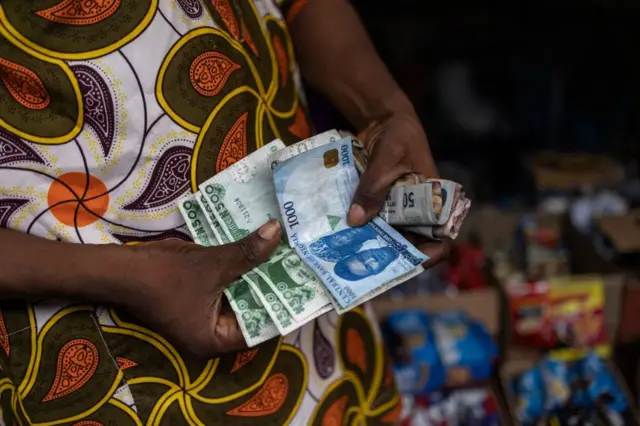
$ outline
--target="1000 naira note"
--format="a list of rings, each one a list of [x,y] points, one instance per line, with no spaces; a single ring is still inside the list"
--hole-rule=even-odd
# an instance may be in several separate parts
[[[426,256],[413,246],[396,231],[378,217],[366,225],[356,228],[347,226],[346,217],[359,180],[354,162],[351,138],[346,138],[302,153],[277,165],[273,171],[277,198],[289,241],[303,260],[320,278],[342,308],[349,308],[373,293],[377,294],[380,288],[396,280],[409,276],[427,260]]]
[[[213,217],[217,221],[229,240],[236,241],[254,231],[271,219],[281,219],[273,185],[269,160],[269,155],[285,147],[280,140],[276,140],[226,169],[200,186],[200,190],[211,209]],[[282,249],[277,251],[265,264],[255,269],[272,291],[284,305],[295,322],[302,324],[326,312],[331,306],[321,282],[315,275],[299,258],[295,261],[297,254],[290,248],[283,244]]]
[[[252,271],[229,285],[224,292],[236,316],[247,345],[251,347],[277,336],[279,332],[270,315],[261,302],[255,290],[250,287],[251,281],[258,280],[259,276]],[[195,243],[206,247],[218,245],[221,240],[216,237],[213,231],[209,226],[205,213],[197,199],[198,194],[188,196],[178,201],[178,206],[193,237]]]

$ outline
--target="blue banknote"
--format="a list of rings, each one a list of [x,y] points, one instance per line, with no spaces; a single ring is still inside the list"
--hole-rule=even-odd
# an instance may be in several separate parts
[[[274,170],[274,180],[279,207],[290,244],[313,271],[317,274],[339,304],[345,308],[361,297],[419,267],[428,258],[379,217],[364,226],[355,228],[347,226],[346,217],[359,180],[355,166],[350,137],[302,153],[276,166]]]

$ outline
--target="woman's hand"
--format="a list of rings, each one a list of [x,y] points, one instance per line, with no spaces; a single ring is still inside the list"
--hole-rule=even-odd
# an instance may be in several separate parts
[[[281,240],[281,225],[276,221],[271,221],[252,234],[238,242],[221,246],[205,248],[194,244],[174,241],[142,244],[133,247],[135,254],[145,265],[141,282],[122,291],[128,297],[116,301],[149,326],[181,348],[201,357],[210,358],[222,353],[240,349],[246,346],[236,318],[223,293],[224,289],[243,274],[267,260]]]
[[[409,173],[417,173],[427,178],[438,178],[438,172],[429,148],[427,137],[417,118],[412,114],[392,114],[374,122],[358,134],[358,138],[363,142],[369,155],[369,164],[362,176],[351,206],[348,219],[351,226],[357,226],[365,224],[378,214],[394,182]],[[424,267],[430,267],[447,258],[450,248],[450,240],[434,243],[419,235],[407,234],[406,237],[429,257]]]

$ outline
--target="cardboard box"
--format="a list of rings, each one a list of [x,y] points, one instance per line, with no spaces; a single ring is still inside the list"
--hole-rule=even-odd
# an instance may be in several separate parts
[[[603,275],[605,283],[605,320],[611,336],[622,342],[630,342],[640,338],[640,282],[639,278],[640,264],[632,261],[630,265],[624,265],[624,259],[635,255],[640,252],[640,210],[635,210],[626,216],[604,216],[597,221],[597,228],[616,250],[616,255],[612,258],[608,259],[603,256],[596,247],[592,236],[583,234],[572,225],[567,218],[565,222],[565,238],[568,244],[572,269],[576,273],[595,273]]]
[[[531,164],[533,177],[536,188],[542,191],[567,191],[584,188],[585,186],[596,187],[609,187],[619,184],[624,178],[624,169],[620,163],[606,156],[590,154],[579,154],[575,153],[565,154],[546,152],[535,156]]]

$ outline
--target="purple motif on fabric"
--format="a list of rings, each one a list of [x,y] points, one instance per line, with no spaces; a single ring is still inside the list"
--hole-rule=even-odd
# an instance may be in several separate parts
[[[26,204],[29,203],[29,200],[21,199],[0,199],[0,228],[7,228],[10,217],[19,209]]]
[[[335,352],[327,338],[322,333],[316,321],[314,325],[313,344],[314,362],[316,370],[319,376],[324,379],[328,378],[333,374],[335,367]]]
[[[182,195],[189,189],[190,185],[189,173],[192,154],[192,149],[180,146],[175,146],[169,148],[163,153],[155,166],[149,182],[140,197],[133,202],[123,207],[126,210],[144,210],[151,209],[168,205]]]
[[[176,0],[177,3],[182,10],[186,15],[192,19],[196,19],[201,17],[203,13],[203,8],[200,0]]]
[[[83,97],[85,121],[93,128],[97,135],[103,150],[105,157],[109,155],[115,138],[115,111],[113,99],[108,87],[101,75],[91,67],[84,65],[76,65],[71,67],[78,80],[80,89]]]
[[[29,145],[13,134],[8,132],[1,128],[0,129],[0,165],[18,162],[34,162],[40,164],[45,164],[45,162],[36,151],[32,149]]]
[[[173,239],[188,242],[193,242],[190,236],[176,230],[171,230],[163,232],[149,235],[141,236],[132,235],[116,234],[111,235],[118,240],[123,244],[134,242],[154,242]]]

